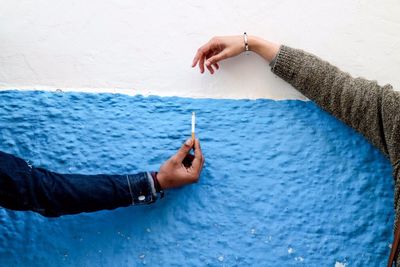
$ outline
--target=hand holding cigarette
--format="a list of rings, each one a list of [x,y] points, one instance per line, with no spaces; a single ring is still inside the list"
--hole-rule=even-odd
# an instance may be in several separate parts
[[[161,166],[159,171],[157,175],[157,179],[162,189],[174,188],[183,186],[189,184],[198,182],[199,177],[205,160],[200,147],[200,143],[198,139],[195,139],[195,114],[193,111],[192,116],[192,132],[191,136],[182,146],[174,156],[169,159]],[[194,151],[194,155],[190,154],[192,147]]]

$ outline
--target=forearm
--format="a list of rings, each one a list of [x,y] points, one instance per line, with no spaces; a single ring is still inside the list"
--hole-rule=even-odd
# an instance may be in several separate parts
[[[393,90],[390,85],[381,87],[374,81],[370,81],[363,78],[356,78],[325,61],[307,52],[274,43],[255,36],[248,36],[249,49],[270,62],[274,61],[272,65],[272,71],[292,85],[310,99],[314,101],[324,109],[361,133],[384,153],[388,155],[393,164],[399,164],[400,158],[400,115],[395,115],[400,113],[400,93]]]
[[[113,209],[130,205],[151,203],[155,201],[157,197],[154,186],[153,180],[150,174],[146,172],[140,173],[133,175],[95,175],[61,174],[42,169],[29,166],[25,161],[12,155],[0,152],[0,205],[7,208],[17,210],[29,210],[37,212],[45,216],[58,216],[66,214],[74,214],[84,212],[89,212],[106,209]]]
[[[259,37],[250,35],[248,38],[249,49],[262,57],[269,62],[270,62],[275,58],[278,53],[280,46],[280,45],[263,39]]]
[[[273,72],[288,82],[310,99],[314,101],[320,106],[327,111],[361,133],[393,161],[398,157],[398,153],[393,153],[393,145],[399,137],[393,137],[393,130],[398,123],[398,117],[386,111],[390,109],[393,112],[400,112],[399,103],[396,103],[395,98],[398,98],[398,92],[394,92],[390,86],[381,87],[374,81],[370,81],[363,78],[354,78],[349,74],[342,71],[336,67],[321,59],[311,54],[301,50],[291,48],[283,45],[277,56],[276,62],[272,69]]]

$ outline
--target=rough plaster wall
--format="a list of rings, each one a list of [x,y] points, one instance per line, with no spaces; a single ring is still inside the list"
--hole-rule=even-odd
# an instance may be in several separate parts
[[[28,92],[0,92],[0,149],[24,158],[34,165],[61,172],[100,173],[133,173],[139,171],[157,169],[163,161],[175,152],[190,134],[190,117],[193,110],[198,114],[198,131],[206,161],[199,183],[176,190],[168,190],[165,198],[151,205],[48,219],[30,212],[16,212],[0,208],[0,266],[215,266],[336,266],[384,266],[389,250],[393,224],[393,182],[390,163],[360,135],[320,109],[311,102],[298,101],[190,99],[186,98],[134,97],[112,94],[99,94]]]
[[[399,70],[400,66],[400,3],[396,0],[380,1],[376,0],[358,1],[338,0],[332,1],[302,0],[210,1],[169,1],[87,0],[58,0],[14,1],[0,0],[0,88],[63,89],[86,91],[99,91],[200,97],[247,98],[300,98],[299,94],[288,85],[273,76],[265,62],[253,55],[236,58],[222,64],[222,70],[212,77],[208,74],[202,76],[190,68],[192,57],[197,47],[216,34],[241,34],[243,31],[314,52],[355,75],[361,75],[380,82],[393,84],[395,88],[400,88]]]

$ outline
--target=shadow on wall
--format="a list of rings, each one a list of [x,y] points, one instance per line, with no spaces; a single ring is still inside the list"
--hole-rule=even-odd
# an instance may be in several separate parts
[[[157,170],[160,164],[171,155],[190,134],[191,111],[197,111],[198,133],[207,160],[200,183],[182,189],[169,191],[164,199],[152,205],[49,219],[30,212],[14,212],[0,208],[0,266],[134,266],[144,264],[151,266],[322,266],[361,266],[367,261],[372,267],[384,263],[389,252],[393,215],[392,203],[393,189],[390,163],[362,137],[311,103],[299,101],[243,100],[220,100],[129,96],[105,94],[58,93],[7,91],[0,94],[0,150],[28,159],[35,165],[61,172],[100,173],[129,173],[145,170]]]

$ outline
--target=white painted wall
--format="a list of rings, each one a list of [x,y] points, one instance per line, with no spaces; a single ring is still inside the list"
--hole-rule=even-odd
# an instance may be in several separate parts
[[[310,0],[253,0],[193,1],[173,0],[169,1],[95,0],[0,0],[0,89],[55,89],[89,91],[95,92],[102,91],[164,95],[229,98],[271,98],[280,99],[301,97],[296,91],[270,73],[267,63],[254,55],[245,55],[223,62],[220,71],[213,76],[209,74],[201,75],[190,67],[194,53],[199,46],[214,35],[231,34],[240,34],[244,31],[313,52],[355,75],[361,75],[400,88],[400,2],[396,0],[336,0],[332,1]]]

